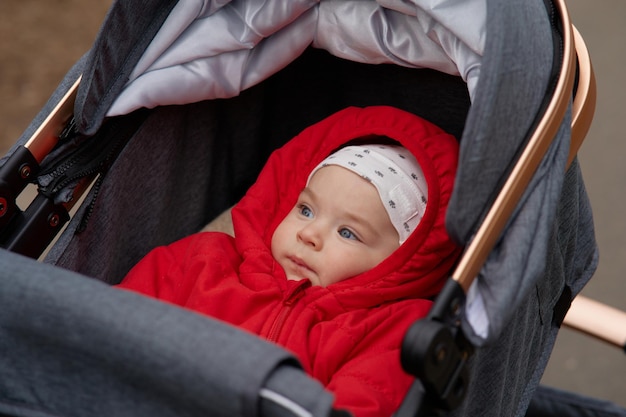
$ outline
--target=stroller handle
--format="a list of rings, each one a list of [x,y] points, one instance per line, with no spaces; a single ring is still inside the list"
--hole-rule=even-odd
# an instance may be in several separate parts
[[[570,152],[568,160],[568,166],[572,163],[585,137],[589,130],[595,112],[597,91],[593,67],[587,47],[579,31],[573,25],[573,32],[578,65],[577,82],[576,89],[572,106],[572,120],[571,135]]]
[[[489,254],[495,245],[512,213],[556,134],[565,115],[573,93],[570,153],[568,158],[567,167],[572,163],[589,129],[595,109],[596,97],[595,79],[588,51],[583,39],[572,24],[565,5],[558,1],[563,27],[563,62],[555,90],[544,116],[530,138],[528,143],[473,239],[468,245],[464,254],[452,275],[452,279],[458,283],[466,293],[475,278],[479,273]]]
[[[594,337],[622,349],[626,352],[626,319],[626,312],[620,310],[589,298],[579,295],[573,301],[563,323],[567,326],[573,329]]]
[[[47,117],[29,139],[24,146],[29,150],[38,163],[42,161],[56,145],[63,131],[73,116],[77,90],[82,77],[81,75],[74,83]]]

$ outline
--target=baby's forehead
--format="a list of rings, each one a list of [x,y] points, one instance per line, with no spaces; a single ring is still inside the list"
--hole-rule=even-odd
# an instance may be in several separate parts
[[[364,208],[378,208],[386,215],[380,196],[375,186],[369,180],[354,172],[340,166],[329,165],[323,167],[313,174],[307,186],[303,189],[302,193],[314,201],[328,201],[337,203],[337,209],[343,212],[364,212]]]
[[[369,178],[342,166],[329,164],[317,169],[311,176],[306,188],[314,187],[317,193],[327,193],[335,191],[335,189],[343,189],[346,191],[357,191],[361,189],[372,190],[377,194],[376,188]]]

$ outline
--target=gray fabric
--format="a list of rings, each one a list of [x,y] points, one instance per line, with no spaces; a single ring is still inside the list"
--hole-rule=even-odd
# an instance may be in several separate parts
[[[588,397],[583,395],[546,386],[542,386],[537,392],[527,412],[526,417],[559,417],[563,416],[578,417],[622,417],[626,416],[626,409],[612,402]]]
[[[472,377],[467,398],[471,399],[452,415],[467,416],[523,416],[528,405],[535,392],[549,358],[558,330],[558,318],[554,316],[554,308],[565,284],[576,291],[590,272],[590,268],[597,264],[597,253],[593,235],[593,224],[591,220],[591,207],[585,191],[578,163],[574,161],[565,178],[559,201],[557,213],[548,242],[546,269],[541,279],[535,283],[523,301],[514,311],[505,311],[512,316],[497,340],[477,350],[472,361]]]
[[[100,282],[2,251],[0,258],[0,402],[0,413],[19,416],[214,416],[259,415],[261,400],[259,392],[268,381],[268,388],[283,395],[290,387],[271,381],[284,374],[297,392],[291,399],[315,416],[328,416],[332,399],[319,383],[306,376],[299,368],[293,356],[277,346],[262,341],[251,335],[197,314],[128,292],[114,289]],[[276,416],[299,415],[285,409],[273,409]]]
[[[537,111],[545,95],[553,62],[552,37],[545,7],[542,0],[524,1],[488,0],[487,19],[487,34],[481,74],[462,138],[460,153],[461,162],[457,177],[457,184],[448,215],[448,229],[461,242],[469,241],[479,220],[494,198],[506,172],[537,116]]]
[[[573,164],[564,178],[563,173],[569,138],[569,114],[564,121],[555,142],[544,159],[501,239],[480,274],[479,282],[490,319],[490,332],[486,340],[476,335],[466,320],[462,327],[473,342],[484,347],[478,350],[472,361],[472,378],[467,402],[452,415],[482,416],[523,415],[537,387],[553,346],[558,328],[553,310],[566,284],[576,294],[589,279],[597,266],[597,248],[595,242],[591,210],[577,163]],[[544,6],[541,1],[515,3],[506,1],[490,0],[489,5],[486,51],[476,96],[469,114],[461,145],[461,168],[448,216],[448,227],[461,242],[468,240],[501,178],[496,174],[504,170],[520,139],[533,122],[532,108],[539,105],[542,91],[549,83],[544,70],[551,66],[551,56],[539,45],[551,45],[550,34],[546,29]]]
[[[482,73],[475,99],[469,113],[461,145],[461,161],[455,190],[448,213],[447,225],[452,234],[463,243],[469,241],[495,191],[502,182],[501,172],[505,172],[527,132],[532,126],[536,115],[532,110],[540,107],[544,92],[551,81],[547,69],[552,67],[552,52],[545,45],[552,45],[552,38],[544,3],[540,1],[514,3],[506,1],[492,0],[489,4],[488,33]],[[489,320],[489,332],[486,337],[476,334],[473,327],[465,320],[463,328],[474,344],[481,345],[494,341],[510,321],[517,306],[526,302],[533,287],[539,280],[546,280],[546,256],[552,244],[565,245],[570,243],[550,240],[563,181],[563,174],[568,153],[570,116],[568,112],[550,149],[538,169],[509,224],[505,234],[489,257],[479,276],[478,287],[483,299]],[[582,251],[575,256],[591,261],[583,268],[576,271],[575,280],[584,283],[589,279],[596,266],[590,253],[595,253],[593,230],[574,239]],[[562,291],[555,286],[543,299],[540,309],[546,311]],[[584,216],[591,218],[591,212],[583,212]],[[521,36],[516,30],[523,30],[526,36]]]
[[[149,3],[136,1],[114,1],[94,43],[93,49],[99,52],[95,54],[90,54],[76,99],[76,120],[79,131],[88,135],[92,135],[96,132],[104,118],[105,114],[127,81],[137,61],[168,15],[178,0],[156,0]]]
[[[85,232],[77,235],[72,234],[82,222],[88,205],[83,205],[68,227],[64,235],[49,252],[47,261],[111,283],[119,282],[130,267],[153,246],[170,242],[200,229],[208,217],[213,217],[234,202],[230,194],[222,191],[233,184],[220,174],[229,161],[230,147],[243,145],[237,140],[245,140],[244,131],[237,135],[230,135],[231,142],[220,142],[204,132],[221,129],[214,103],[209,102],[191,107],[160,108],[149,116],[107,175],[107,180],[98,191],[98,197]],[[87,201],[91,201],[95,192],[91,192]],[[181,140],[171,140],[176,136]]]
[[[304,378],[302,372],[298,369],[294,367],[282,366],[270,375],[265,384],[260,394],[262,399],[260,407],[260,414],[263,416],[280,416],[289,413],[295,414],[299,417],[309,417],[302,411],[306,411],[315,416],[323,416],[328,415],[332,405],[333,397],[326,392],[320,384],[316,385],[309,379]],[[302,407],[301,411],[298,407]]]
[[[553,56],[552,50],[544,45],[552,45],[552,35],[543,1],[519,2],[515,3],[492,0],[488,12],[487,39],[482,73],[472,107],[469,112],[460,150],[461,162],[447,220],[448,230],[461,242],[468,242],[503,181],[503,176],[532,126],[548,86]],[[489,320],[489,332],[486,337],[475,333],[473,327],[464,321],[464,330],[473,342],[480,345],[497,338],[516,306],[523,302],[534,282],[540,278],[544,268],[547,240],[554,217],[554,209],[560,190],[568,148],[569,122],[566,118],[560,133],[530,185],[514,218],[510,221],[505,237],[494,250],[479,277],[478,287],[483,299]],[[526,36],[520,36],[519,30],[524,30]]]

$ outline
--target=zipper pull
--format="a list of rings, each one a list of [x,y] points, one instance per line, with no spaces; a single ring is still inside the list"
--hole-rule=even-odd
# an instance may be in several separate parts
[[[301,281],[297,281],[296,284],[291,284],[292,280],[288,282],[289,287],[286,293],[279,311],[271,326],[266,338],[272,342],[277,342],[281,331],[288,317],[293,309],[293,306],[305,295],[305,290],[311,286],[311,282],[308,280],[303,280]]]
[[[292,306],[304,296],[304,291],[312,285],[308,278],[300,281],[295,281],[298,283],[287,290],[283,303],[286,306]]]

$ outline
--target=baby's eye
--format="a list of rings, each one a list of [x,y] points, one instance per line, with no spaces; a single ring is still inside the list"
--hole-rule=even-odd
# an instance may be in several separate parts
[[[310,218],[313,216],[312,210],[310,208],[303,204],[302,204],[300,205],[299,206],[299,213],[305,217]]]
[[[340,236],[346,239],[357,240],[359,240],[357,236],[350,230],[346,228],[341,228],[339,231]]]

